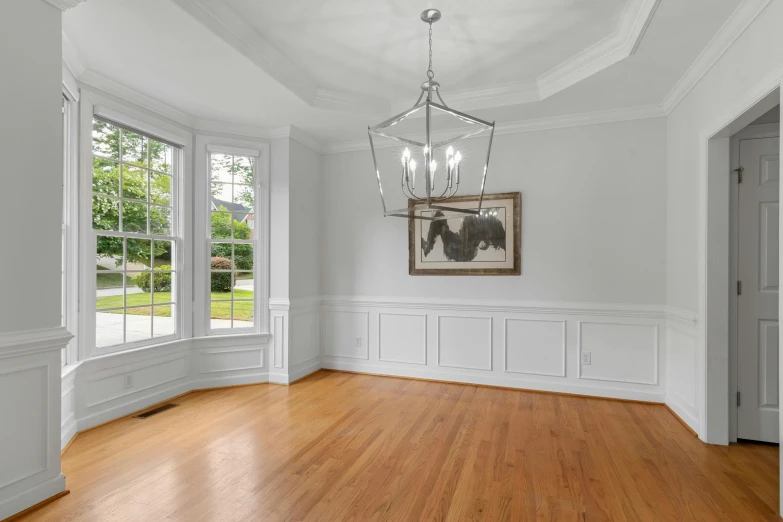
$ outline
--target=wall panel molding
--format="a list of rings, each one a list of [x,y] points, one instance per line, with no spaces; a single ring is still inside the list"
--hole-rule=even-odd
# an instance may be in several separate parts
[[[621,322],[577,321],[577,341],[578,345],[577,374],[578,378],[631,384],[659,385],[659,326],[654,324]],[[598,353],[614,364],[603,364],[594,357],[590,365],[582,365],[581,360],[586,347],[592,353]],[[649,380],[639,377],[640,371],[645,369],[644,361],[648,363],[648,367],[651,374]],[[599,330],[593,332],[595,339],[585,342],[584,336],[585,330]],[[602,366],[606,369],[595,371],[594,366]],[[650,337],[643,340],[639,338],[644,334]],[[645,353],[643,343],[647,344],[646,349],[650,353]],[[631,347],[636,347],[634,354],[630,352]],[[621,368],[616,368],[619,361]],[[629,376],[623,378],[624,373]]]
[[[492,317],[478,316],[460,316],[438,315],[436,324],[437,330],[436,338],[437,356],[437,366],[442,367],[447,367],[459,369],[492,371],[493,367],[493,337],[492,332],[493,322]],[[486,323],[486,332],[480,331],[477,327],[477,323]],[[486,350],[486,355],[476,353],[480,347]],[[482,347],[478,344],[483,337],[486,342],[486,346]],[[444,320],[452,323],[450,327],[444,328]],[[481,360],[486,357],[486,366]],[[444,351],[446,360],[452,362],[444,362]],[[451,349],[451,353],[446,352]]]
[[[378,359],[382,362],[427,365],[427,334],[428,330],[427,319],[427,314],[383,312],[378,314]],[[416,342],[420,343],[420,356],[415,356],[419,351],[403,348],[405,354],[400,354],[399,345],[412,344]],[[406,321],[406,317],[409,323],[407,329],[402,323]],[[383,326],[385,316],[388,323],[385,329]],[[416,326],[420,326],[421,331],[413,331]],[[410,319],[420,319],[421,324],[417,325],[418,321]],[[397,350],[397,358],[392,354]],[[390,354],[385,356],[384,353]]]
[[[535,375],[543,375],[557,377],[566,377],[567,373],[567,347],[566,338],[567,320],[545,319],[532,319],[506,318],[504,321],[504,371],[508,373],[515,373]],[[550,366],[551,370],[531,369],[525,370],[520,367],[513,369],[509,366],[509,323],[520,323],[537,324],[556,327],[557,330],[554,336],[550,333],[549,338],[544,340],[540,338],[544,332],[527,332],[527,334],[532,334],[537,337],[538,342],[546,341],[555,342],[555,335],[559,346],[555,346],[548,348],[552,351],[556,351],[562,360],[555,366]],[[536,356],[536,352],[541,350],[541,346],[537,346],[538,350],[525,351],[523,359],[528,360],[532,359]],[[530,340],[526,335],[524,341]]]

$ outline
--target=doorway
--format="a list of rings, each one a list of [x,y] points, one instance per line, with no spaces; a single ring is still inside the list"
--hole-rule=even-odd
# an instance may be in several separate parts
[[[730,269],[732,280],[730,287],[730,352],[732,353],[730,371],[733,375],[732,396],[737,397],[732,406],[730,440],[748,440],[775,443],[779,442],[779,412],[778,301],[780,154],[779,119],[780,109],[778,105],[731,137],[731,174]]]

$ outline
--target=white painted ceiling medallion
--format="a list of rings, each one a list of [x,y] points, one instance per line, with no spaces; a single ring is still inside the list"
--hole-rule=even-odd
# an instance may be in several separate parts
[[[43,0],[51,5],[63,11],[76,7],[79,4],[87,0]]]

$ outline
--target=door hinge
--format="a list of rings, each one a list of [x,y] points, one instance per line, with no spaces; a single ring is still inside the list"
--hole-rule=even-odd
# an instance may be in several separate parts
[[[736,404],[739,408],[740,404],[740,393],[741,392],[737,391],[736,398]]]
[[[738,280],[737,283],[737,295],[741,295],[742,293],[742,285],[741,281]]]
[[[738,174],[738,183],[742,183],[743,179],[743,177],[744,167],[741,166],[736,169],[733,170],[733,172],[737,172]]]

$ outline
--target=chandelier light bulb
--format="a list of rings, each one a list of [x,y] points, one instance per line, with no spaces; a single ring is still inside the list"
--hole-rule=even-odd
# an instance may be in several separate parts
[[[434,160],[433,159],[430,163],[430,168],[433,175],[436,170],[437,166],[437,162]]]
[[[447,158],[451,158],[453,155],[454,154],[453,147],[449,146],[446,152],[446,154]]]
[[[414,173],[415,173],[417,164],[415,160],[411,160],[409,166],[410,170]]]
[[[449,169],[452,169],[454,167],[455,163],[454,159],[453,158],[449,158],[448,161],[448,165]]]
[[[403,158],[407,160],[408,159],[410,158],[410,152],[408,148],[405,148],[403,154]]]
[[[455,164],[459,165],[460,162],[462,158],[461,153],[458,151],[457,151],[455,156],[454,157]]]

